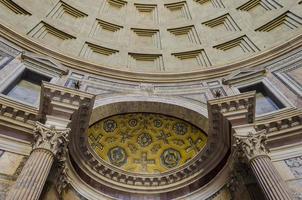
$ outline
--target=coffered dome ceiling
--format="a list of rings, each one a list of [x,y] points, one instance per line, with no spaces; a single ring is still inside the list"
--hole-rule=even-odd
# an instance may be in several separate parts
[[[108,73],[119,72],[126,72],[150,74],[173,74],[209,71],[218,67],[224,67],[229,70],[228,66],[240,63],[248,59],[250,62],[255,61],[254,56],[264,56],[263,52],[267,52],[287,42],[301,34],[302,18],[302,3],[298,0],[198,0],[186,0],[182,1],[170,0],[126,0],[88,0],[84,1],[68,0],[11,0],[7,1],[0,1],[0,18],[2,34],[9,35],[13,39],[19,40],[23,38],[21,44],[28,49],[55,57],[67,64],[73,64],[82,69],[104,70]]]
[[[88,141],[92,149],[106,162],[125,171],[132,173],[149,174],[159,174],[174,169],[183,165],[196,156],[203,148],[207,141],[207,135],[201,130],[192,124],[176,118],[160,114],[144,113],[134,113],[130,114],[124,114],[112,116],[97,122],[90,127],[88,131]]]

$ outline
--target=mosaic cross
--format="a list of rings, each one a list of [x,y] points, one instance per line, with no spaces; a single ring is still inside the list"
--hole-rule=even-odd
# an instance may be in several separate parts
[[[93,149],[97,148],[101,150],[103,150],[104,147],[103,146],[100,142],[100,141],[103,136],[103,135],[100,134],[96,137],[94,137],[92,133],[89,137],[90,139],[90,144]]]
[[[169,144],[169,143],[167,139],[167,138],[171,136],[171,134],[166,134],[162,131],[160,131],[160,135],[157,136],[157,137],[158,140],[162,140],[165,144]]]
[[[192,141],[194,140],[190,137],[188,138],[190,145],[190,146],[186,148],[186,152],[189,152],[193,150],[194,150],[196,154],[197,153],[200,151],[200,147],[199,149],[198,145],[202,140],[203,139],[199,138],[195,141]]]
[[[121,134],[122,138],[121,136],[121,142],[124,143],[125,143],[127,139],[131,139],[132,135],[131,135],[128,133],[126,133],[122,132]]]
[[[140,164],[142,168],[143,173],[144,172],[147,172],[148,164],[155,164],[155,160],[153,159],[148,159],[147,157],[147,153],[145,152],[143,152],[140,159],[134,159],[134,163],[136,164]]]

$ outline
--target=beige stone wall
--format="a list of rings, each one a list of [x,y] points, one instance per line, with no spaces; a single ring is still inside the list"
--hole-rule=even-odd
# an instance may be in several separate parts
[[[73,0],[60,1],[56,0],[19,0],[0,2],[0,23],[16,32],[21,36],[60,53],[102,66],[134,72],[159,72],[163,73],[170,72],[176,73],[197,71],[243,60],[271,49],[301,34],[302,18],[301,13],[302,7],[298,0],[266,0],[261,3],[251,4],[252,1],[237,0],[233,1],[211,0],[204,1],[192,0],[181,1],[169,0],[162,1],[158,0],[147,1],[141,0],[131,0],[127,1],[119,0],[103,0],[99,1],[89,0],[84,2]]]
[[[26,157],[23,155],[18,154],[11,152],[3,150],[0,150],[0,199],[5,199],[5,197],[10,187],[15,181],[21,171],[25,161],[26,161]]]

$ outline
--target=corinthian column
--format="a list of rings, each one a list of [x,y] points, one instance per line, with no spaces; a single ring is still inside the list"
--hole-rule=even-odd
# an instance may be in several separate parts
[[[35,141],[33,145],[33,149],[23,169],[16,182],[8,193],[7,200],[35,200],[39,199],[41,193],[55,158],[60,160],[64,155],[67,149],[68,137],[70,129],[56,129],[47,127],[41,123],[37,122],[34,131]]]
[[[235,145],[242,154],[247,160],[257,180],[265,195],[268,200],[290,200],[292,199],[288,188],[286,184],[274,166],[272,162],[264,145],[267,138],[263,132],[257,132],[259,133],[254,132],[250,132],[246,135],[235,134]]]

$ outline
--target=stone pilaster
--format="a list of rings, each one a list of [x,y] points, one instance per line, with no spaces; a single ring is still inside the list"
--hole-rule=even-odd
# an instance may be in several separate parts
[[[268,200],[288,200],[292,199],[288,188],[286,184],[274,166],[272,162],[264,145],[267,137],[262,131],[257,133],[254,131],[244,135],[235,134],[235,146],[239,152],[241,152],[242,156],[246,158],[255,176],[265,195]]]
[[[70,129],[62,129],[60,130],[52,128],[49,128],[42,124],[37,122],[34,132],[35,140],[31,154],[15,184],[11,189],[7,197],[8,200],[24,200],[22,199],[30,200],[34,200],[39,199],[41,193],[55,158],[60,160],[64,156],[67,149],[68,139]]]

